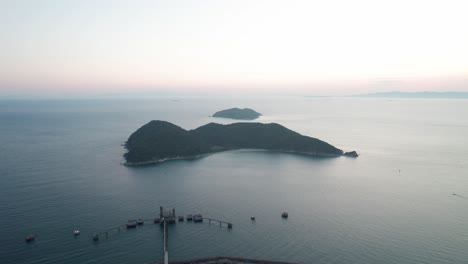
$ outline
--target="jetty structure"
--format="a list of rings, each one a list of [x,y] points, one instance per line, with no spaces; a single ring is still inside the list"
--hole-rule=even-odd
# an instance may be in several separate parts
[[[161,224],[165,222],[171,224],[175,223],[176,221],[176,216],[174,207],[172,210],[164,210],[164,209],[161,205],[160,207],[160,218]]]
[[[122,229],[133,229],[138,227],[136,226],[143,226],[145,221],[154,221],[154,224],[160,224],[163,229],[163,255],[164,257],[163,262],[151,262],[154,264],[202,264],[245,264],[249,263],[254,264],[293,264],[295,263],[263,260],[234,257],[228,257],[222,256],[199,259],[195,259],[182,261],[169,262],[168,237],[169,237],[168,230],[168,225],[177,223],[177,220],[182,223],[184,220],[184,216],[177,217],[174,208],[171,210],[165,210],[161,205],[159,217],[151,219],[138,218],[137,220],[128,220],[128,222],[124,224],[108,228],[108,229],[102,232],[94,233],[92,239],[96,244],[103,236],[107,239],[112,232],[116,232],[120,233]],[[195,223],[206,222],[209,224],[215,224],[221,227],[225,226],[229,229],[233,229],[233,224],[229,222],[202,216],[201,214],[190,214],[186,216],[187,221],[191,221]],[[35,235],[29,235],[25,237],[25,241],[29,243],[35,240]],[[74,236],[80,234],[80,230],[74,230]],[[287,218],[287,212],[283,212],[282,216],[286,215]]]
[[[154,224],[159,224],[163,229],[163,248],[164,264],[169,264],[168,236],[168,225],[172,225],[177,222],[184,222],[184,215],[176,216],[176,212],[174,208],[169,210],[165,210],[161,205],[160,208],[159,217],[151,219],[138,218],[137,220],[129,220],[125,224],[112,227],[102,232],[95,233],[92,237],[92,240],[97,243],[102,237],[108,238],[109,235],[116,232],[120,233],[122,229],[134,229],[140,226],[143,226],[145,221],[151,222],[153,220]],[[222,227],[224,226],[230,229],[234,228],[232,223],[212,218],[204,217],[200,214],[195,214],[192,216],[191,214],[187,216],[187,221],[191,221],[197,223],[206,221],[210,224],[216,224]]]
[[[175,209],[170,210],[166,210],[160,205],[160,216],[157,221],[163,226],[163,245],[164,264],[169,264],[168,238],[168,230],[167,225],[176,223],[176,218],[180,222],[184,221],[184,217],[182,216],[177,217],[175,213]],[[209,224],[214,223],[219,224],[220,228],[225,225],[229,228],[227,229],[232,229],[233,225],[232,223],[220,220],[204,217],[200,214],[194,214],[193,217],[193,222],[202,222],[207,219]],[[193,215],[189,215],[191,220]],[[154,223],[157,223],[156,218]],[[189,219],[189,217],[186,218]]]

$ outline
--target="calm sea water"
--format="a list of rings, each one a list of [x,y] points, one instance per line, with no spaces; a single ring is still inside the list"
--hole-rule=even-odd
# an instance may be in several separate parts
[[[178,96],[141,100],[100,100],[0,101],[0,263],[141,263],[162,260],[162,239],[160,226],[149,223],[136,229],[113,234],[97,243],[91,241],[92,234],[139,217],[148,218],[157,216],[160,204],[182,214],[196,213],[232,222],[235,226],[232,230],[209,224],[179,223],[169,229],[169,255],[172,260],[224,255],[308,263],[468,263],[468,100],[408,99],[313,98],[299,97],[227,98],[183,97]],[[231,122],[208,117],[215,111],[234,106],[251,107],[264,114],[259,122],[277,122],[306,135],[317,137],[345,150],[356,150],[362,155],[358,158],[312,158],[307,156],[251,150],[225,152],[190,161],[174,161],[155,166],[128,168],[121,165],[124,150],[121,145],[133,131],[153,119],[167,120],[189,130],[210,122]],[[26,244],[23,237],[32,232],[37,238],[34,243]],[[279,214],[286,210],[291,216],[284,221]],[[78,227],[82,235],[74,239],[72,232]],[[256,216],[257,220],[251,223],[250,215]]]

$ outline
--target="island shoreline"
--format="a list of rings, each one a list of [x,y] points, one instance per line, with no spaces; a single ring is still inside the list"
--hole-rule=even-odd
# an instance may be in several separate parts
[[[153,120],[133,132],[124,145],[128,152],[124,154],[124,166],[141,166],[162,163],[173,160],[188,160],[195,159],[220,152],[238,150],[254,150],[294,154],[315,157],[337,157],[341,156],[352,157],[359,156],[356,151],[346,152],[326,142],[316,138],[302,135],[276,123],[254,123],[246,122],[227,124],[210,123],[192,130],[186,130],[167,121]]]
[[[135,167],[156,165],[161,164],[167,162],[181,160],[194,160],[203,158],[207,156],[213,155],[219,153],[245,150],[250,151],[261,151],[275,153],[294,154],[298,155],[302,155],[310,157],[321,158],[336,158],[340,157],[345,156],[344,154],[340,155],[336,155],[323,153],[316,154],[318,153],[303,152],[282,150],[257,149],[243,148],[237,149],[230,149],[218,151],[210,152],[209,153],[192,156],[176,157],[160,159],[156,160],[152,160],[137,162],[125,162],[121,164],[127,167]]]

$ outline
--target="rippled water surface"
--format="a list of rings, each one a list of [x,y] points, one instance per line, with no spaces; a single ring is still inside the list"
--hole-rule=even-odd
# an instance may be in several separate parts
[[[468,100],[462,100],[275,97],[249,98],[164,97],[144,100],[102,100],[0,101],[0,263],[141,263],[162,260],[162,238],[160,226],[149,223],[136,229],[114,233],[96,243],[91,240],[92,234],[136,218],[152,218],[158,214],[159,206],[174,207],[179,214],[200,213],[205,216],[230,221],[235,225],[232,230],[209,224],[179,223],[169,229],[169,253],[172,260],[223,255],[288,261],[303,263],[468,263]],[[195,160],[173,161],[155,166],[128,168],[121,165],[124,150],[121,145],[133,131],[153,119],[167,120],[189,130],[210,122],[230,123],[230,120],[209,118],[215,111],[234,106],[251,107],[265,115],[258,122],[277,122],[300,133],[319,138],[347,151],[356,150],[362,155],[358,158],[313,158],[308,156],[252,150],[243,150],[220,153]],[[26,244],[23,237],[32,232],[37,238],[34,243]],[[74,239],[72,232],[78,227],[82,235]],[[285,210],[290,213],[286,221],[279,216]],[[249,220],[252,215],[256,216],[256,222]]]

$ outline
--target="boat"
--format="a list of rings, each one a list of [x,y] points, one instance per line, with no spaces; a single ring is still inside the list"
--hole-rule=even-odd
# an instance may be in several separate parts
[[[184,221],[184,217],[183,216],[179,216],[178,219],[179,222],[183,222]]]
[[[97,234],[96,233],[93,237],[93,241],[98,241],[99,239],[99,235]]]
[[[280,215],[284,218],[288,218],[288,212],[284,212]]]
[[[203,218],[201,214],[195,214],[197,215],[193,215],[193,221],[196,222],[203,222]]]
[[[143,225],[144,224],[144,220],[142,219],[138,219],[137,222],[138,225]]]
[[[161,219],[159,218],[155,218],[154,221],[155,224],[159,224],[161,221]]]
[[[78,230],[74,230],[74,233],[73,231],[74,236],[76,236],[80,235],[80,231]]]
[[[252,221],[255,221],[256,220],[255,216],[252,216],[250,217]]]
[[[126,225],[127,228],[136,228],[137,226],[137,221],[135,220],[129,220]]]
[[[29,242],[33,242],[35,239],[34,235],[29,235],[25,237],[25,241],[29,243]]]
[[[186,219],[187,217],[187,221],[192,221],[193,217],[190,213],[189,215],[187,215]]]

